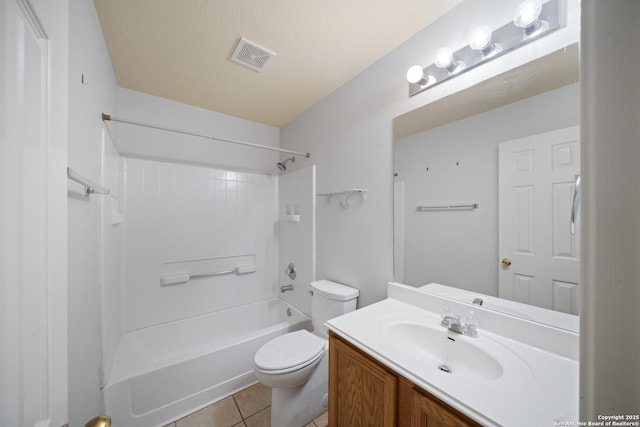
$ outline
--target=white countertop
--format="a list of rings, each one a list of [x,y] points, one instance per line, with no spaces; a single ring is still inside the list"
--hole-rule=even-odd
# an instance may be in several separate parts
[[[557,425],[559,421],[578,421],[578,376],[577,347],[577,335],[509,316],[482,310],[470,305],[427,294],[403,285],[390,284],[390,298],[331,320],[326,324],[331,330],[382,363],[465,414],[485,425],[522,426],[540,427]],[[409,343],[403,346],[403,338],[388,326],[400,323],[440,328],[443,338],[450,336],[464,345],[472,345],[485,351],[498,361],[503,371],[457,369],[453,361],[454,374],[439,371],[434,361]],[[472,338],[451,332],[440,326],[440,311],[445,307],[461,314],[472,308],[479,322],[479,338]],[[536,345],[543,342],[569,342],[557,353],[550,346]]]

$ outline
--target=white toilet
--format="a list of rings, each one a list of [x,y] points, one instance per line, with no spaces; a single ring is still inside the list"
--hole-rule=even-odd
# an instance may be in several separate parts
[[[256,353],[254,359],[254,372],[259,381],[272,390],[271,425],[281,427],[301,427],[327,410],[328,404],[328,339],[327,328],[323,325],[326,321],[356,309],[357,298],[360,293],[357,289],[326,280],[311,282],[313,291],[311,304],[313,332],[301,330],[276,337],[262,346]]]

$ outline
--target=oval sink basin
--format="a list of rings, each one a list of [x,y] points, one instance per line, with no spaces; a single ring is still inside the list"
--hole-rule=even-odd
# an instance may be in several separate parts
[[[506,346],[494,338],[484,335],[480,328],[478,338],[472,338],[450,331],[439,324],[439,317],[417,317],[396,313],[377,318],[375,329],[379,337],[391,347],[392,351],[402,353],[402,357],[411,361],[411,366],[425,374],[430,372],[447,376],[453,380],[492,381],[510,382],[522,384],[533,380],[533,372],[528,363]]]
[[[439,330],[425,325],[414,323],[394,323],[384,328],[384,332],[399,348],[412,353],[416,356],[433,362],[434,368],[439,369],[444,373],[462,377],[492,380],[500,378],[504,371],[500,362],[486,351],[469,342],[476,338],[467,338],[455,333],[447,333],[445,327]]]

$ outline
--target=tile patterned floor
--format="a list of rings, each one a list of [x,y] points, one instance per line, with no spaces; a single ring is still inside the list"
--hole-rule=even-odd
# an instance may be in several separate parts
[[[218,402],[204,408],[166,426],[167,427],[270,427],[271,404],[271,389],[260,384],[256,384]],[[300,427],[328,427],[328,415],[326,412],[306,425]]]

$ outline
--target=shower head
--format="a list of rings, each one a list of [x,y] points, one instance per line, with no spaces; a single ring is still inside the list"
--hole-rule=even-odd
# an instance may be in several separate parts
[[[290,160],[293,164],[295,161],[295,157],[290,157],[281,162],[278,162],[277,165],[278,169],[282,171],[286,171],[287,170],[286,165]]]

